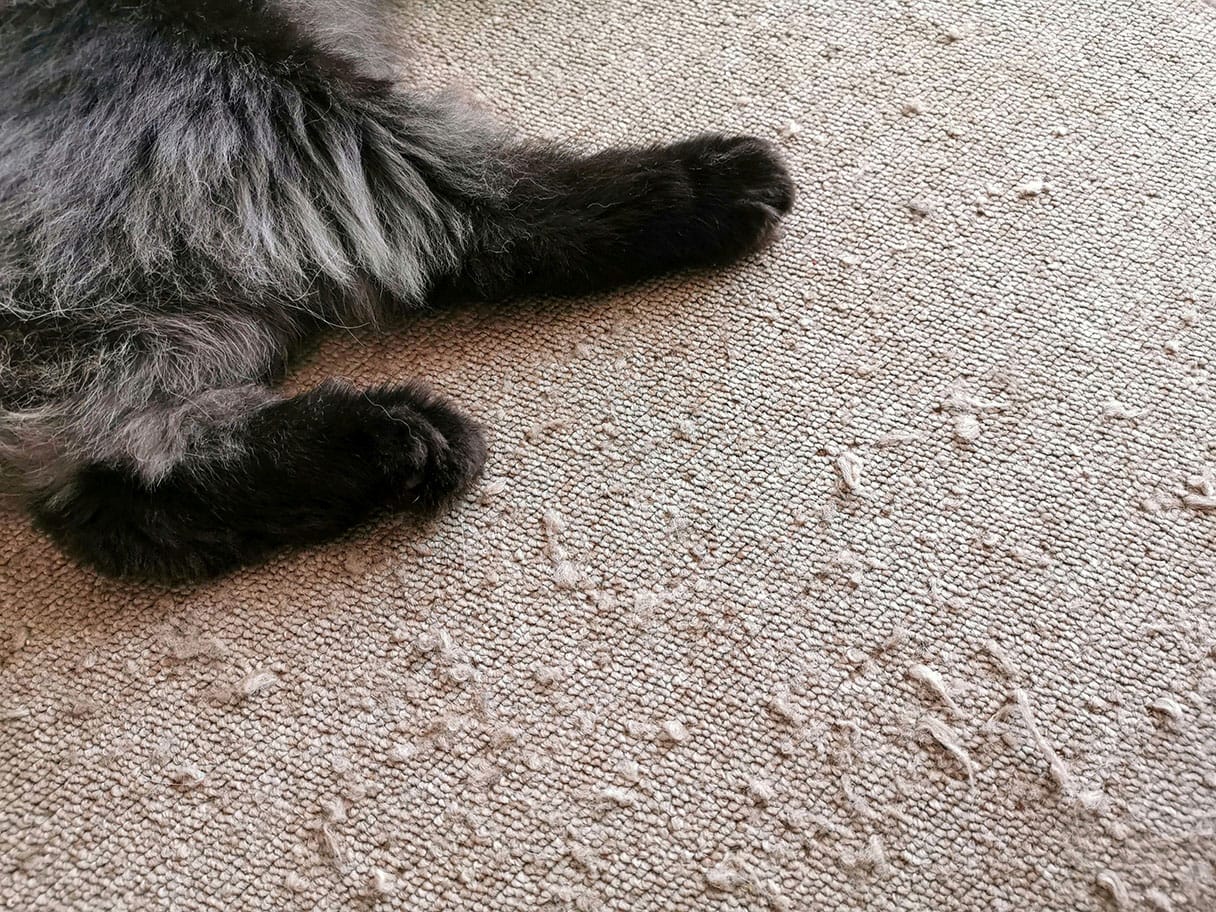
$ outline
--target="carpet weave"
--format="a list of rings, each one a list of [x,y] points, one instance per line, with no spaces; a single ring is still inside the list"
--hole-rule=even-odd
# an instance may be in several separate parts
[[[292,379],[298,387],[338,374],[366,384],[421,375],[492,427],[493,454],[481,488],[430,529],[399,520],[187,593],[107,583],[69,565],[18,517],[0,519],[0,904],[11,910],[933,910],[1216,910],[1216,9],[1198,0],[1006,0],[1002,2],[739,0],[426,0],[401,15],[409,79],[480,92],[480,103],[526,131],[586,145],[677,137],[711,127],[762,134],[786,148],[802,195],[777,245],[728,273],[678,277],[590,300],[473,308],[419,318],[393,337],[334,339]]]

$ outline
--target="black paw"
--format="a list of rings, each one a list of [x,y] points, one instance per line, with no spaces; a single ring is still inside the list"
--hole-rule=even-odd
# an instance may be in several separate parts
[[[670,151],[682,165],[690,185],[691,197],[686,236],[700,247],[689,251],[691,256],[707,264],[719,264],[733,261],[763,246],[772,236],[781,219],[792,210],[795,198],[795,186],[779,153],[773,145],[756,137],[708,135],[671,146]]]
[[[431,509],[467,490],[482,472],[488,454],[485,438],[479,426],[454,408],[441,396],[417,383],[370,390],[364,394],[368,402],[383,409],[386,432],[379,447],[385,461],[393,467],[396,484],[395,498],[398,505]]]

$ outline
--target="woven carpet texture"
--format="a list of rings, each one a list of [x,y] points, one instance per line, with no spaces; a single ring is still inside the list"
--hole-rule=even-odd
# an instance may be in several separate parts
[[[923,910],[1216,910],[1216,8],[1198,0],[419,0],[401,10],[405,79],[461,92],[523,131],[584,146],[671,139],[708,129],[754,132],[783,146],[801,191],[798,207],[773,247],[728,272],[675,277],[583,301],[533,301],[420,316],[389,337],[335,337],[291,379],[297,389],[337,374],[365,384],[422,376],[492,428],[488,474],[463,504],[428,528],[399,519],[188,592],[107,583],[69,564],[18,516],[0,518],[0,907],[13,910]]]

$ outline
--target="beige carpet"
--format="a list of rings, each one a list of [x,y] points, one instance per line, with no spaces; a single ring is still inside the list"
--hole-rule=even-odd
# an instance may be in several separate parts
[[[336,372],[364,382],[424,375],[494,427],[490,470],[478,493],[431,530],[395,523],[187,594],[129,589],[73,569],[16,517],[0,524],[0,907],[15,910],[501,910],[1216,910],[1216,10],[1198,0],[972,3],[769,0],[428,0],[401,30],[421,79],[481,89],[485,104],[531,131],[587,143],[674,137],[708,127],[756,131],[785,145],[803,192],[797,213],[777,247],[729,274],[679,278],[595,300],[426,317],[395,339],[339,339],[305,368],[302,383]]]

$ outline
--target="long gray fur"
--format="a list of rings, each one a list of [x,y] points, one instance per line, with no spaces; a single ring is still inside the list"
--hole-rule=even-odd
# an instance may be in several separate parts
[[[0,24],[0,175],[0,452],[24,490],[55,482],[80,461],[126,459],[152,481],[185,455],[199,428],[234,419],[271,394],[249,384],[271,375],[312,323],[364,325],[382,320],[386,301],[396,308],[420,304],[437,273],[456,264],[468,229],[465,199],[486,194],[488,185],[476,169],[498,134],[463,110],[429,98],[401,93],[392,108],[363,104],[337,80],[321,83],[310,97],[295,84],[252,69],[234,72],[195,48],[166,48],[151,62],[137,22],[88,33],[68,30],[30,66],[24,16],[7,17],[17,7],[39,7],[52,17],[77,4],[16,2]],[[290,1],[280,8],[307,37],[356,61],[386,59],[366,3],[356,31],[328,5]],[[318,21],[309,12],[330,8]]]

